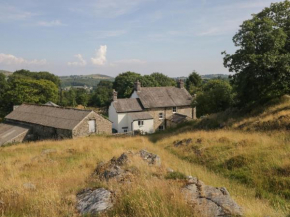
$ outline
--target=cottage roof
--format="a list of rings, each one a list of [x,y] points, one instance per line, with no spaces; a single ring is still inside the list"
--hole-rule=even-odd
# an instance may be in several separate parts
[[[138,92],[138,96],[144,108],[153,108],[170,107],[183,106],[187,106],[191,105],[192,100],[192,96],[189,94],[187,90],[183,88],[171,87],[142,87],[141,91]]]
[[[132,120],[136,121],[134,120],[146,120],[153,119],[153,117],[147,112],[135,112],[133,113],[129,113],[129,115],[132,119]]]
[[[89,110],[83,110],[64,108],[60,107],[56,107],[41,105],[33,105],[23,104],[20,106],[5,117],[8,120],[18,121],[23,122],[35,124],[61,129],[65,129],[72,130],[79,123],[90,113],[93,111]]]
[[[49,106],[60,107],[60,106],[50,101],[49,101],[43,105]]]
[[[118,99],[118,100],[113,102],[113,105],[116,110],[117,113],[130,112],[135,112],[142,111],[143,109],[141,105],[140,100],[135,98],[131,98],[127,99]]]

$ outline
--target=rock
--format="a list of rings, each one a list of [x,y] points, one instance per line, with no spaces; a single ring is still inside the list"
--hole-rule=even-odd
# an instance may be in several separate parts
[[[30,190],[36,190],[36,186],[34,184],[30,183],[24,183],[23,186],[25,189]]]
[[[192,139],[188,138],[190,139],[178,140],[173,142],[175,143],[173,143],[175,147],[177,147],[181,146],[186,145],[186,146],[192,144]]]
[[[111,192],[103,188],[92,190],[94,189],[86,189],[81,192],[77,195],[77,210],[83,215],[93,215],[101,213],[113,207],[114,203],[114,194]]]
[[[47,154],[56,153],[57,152],[56,149],[46,149],[42,151],[42,154]]]
[[[147,161],[149,165],[152,165],[161,166],[161,158],[159,156],[149,152],[145,150],[141,150],[139,153],[141,158],[146,161]]]
[[[206,185],[202,182],[196,178],[188,178],[188,184],[182,188],[182,192],[186,200],[193,206],[196,213],[204,217],[216,217],[225,216],[223,217],[232,216],[242,216],[243,214],[242,210],[235,201],[231,198],[229,193],[226,188],[222,187],[223,188],[217,188],[210,186]]]
[[[169,168],[167,168],[167,172],[169,173],[173,173],[175,171],[173,169]]]

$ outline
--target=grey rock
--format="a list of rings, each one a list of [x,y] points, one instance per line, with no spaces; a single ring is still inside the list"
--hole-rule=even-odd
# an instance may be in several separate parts
[[[201,181],[196,178],[188,179],[188,184],[182,188],[182,192],[186,200],[194,207],[195,213],[204,217],[216,217],[221,216],[225,217],[232,216],[243,216],[243,212],[241,208],[230,196],[230,195],[226,188],[222,187],[223,188],[217,188],[210,186],[206,185]]]
[[[30,190],[36,190],[36,186],[34,184],[30,183],[24,183],[23,186],[25,189]]]
[[[189,139],[180,140],[174,141],[173,145],[176,147],[182,146],[186,145],[187,146],[193,143],[192,139],[189,138]]]
[[[86,189],[81,192],[77,195],[77,205],[76,207],[79,212],[83,215],[91,214],[92,215],[101,213],[113,207],[114,203],[114,194],[111,192],[103,188],[92,190],[94,189]]]
[[[141,158],[146,161],[147,161],[149,165],[161,166],[161,158],[157,155],[149,152],[145,150],[141,150],[139,153]]]
[[[173,173],[175,171],[173,169],[169,168],[167,168],[167,172],[169,173]]]

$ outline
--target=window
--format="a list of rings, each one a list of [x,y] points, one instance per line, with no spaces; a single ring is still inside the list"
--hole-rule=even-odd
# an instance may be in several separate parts
[[[96,120],[90,120],[88,121],[89,127],[89,133],[95,133],[96,131]]]
[[[177,111],[177,107],[173,107],[173,113],[176,113]]]
[[[124,129],[124,133],[127,133],[128,131],[128,129]]]
[[[159,119],[163,119],[163,113],[159,113]]]
[[[144,125],[144,121],[138,121],[138,124],[140,127]]]
[[[160,131],[164,130],[164,126],[162,125],[160,125],[159,128]]]

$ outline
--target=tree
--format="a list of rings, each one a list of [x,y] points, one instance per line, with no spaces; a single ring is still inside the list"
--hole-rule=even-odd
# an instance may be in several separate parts
[[[89,100],[89,96],[88,92],[84,89],[76,89],[76,95],[75,99],[78,106],[79,105],[87,106]]]
[[[109,81],[101,81],[93,93],[89,103],[90,106],[104,107],[104,106],[108,107],[110,104],[112,100],[113,84],[113,82]]]
[[[128,71],[129,72],[122,73],[117,76],[113,84],[113,88],[118,92],[118,97],[121,98],[128,98],[132,94],[134,89],[134,85],[137,80],[141,80],[141,75],[137,73]]]
[[[157,85],[162,87],[169,86],[176,86],[176,81],[174,79],[170,78],[167,76],[161,73],[156,72],[149,75],[159,84]]]
[[[200,92],[197,96],[196,101],[194,106],[198,107],[197,108],[197,115],[199,116],[223,111],[232,106],[233,104],[234,95],[233,94],[231,85],[227,81],[223,80],[210,80],[205,84],[203,88],[203,92]]]
[[[186,80],[185,84],[186,88],[189,92],[192,95],[199,91],[202,84],[202,79],[200,75],[195,71],[193,71]]]
[[[290,14],[290,2],[287,0],[283,2],[274,3],[268,8],[266,8],[258,14],[254,15],[252,19],[244,21],[239,31],[233,38],[234,43],[239,49],[231,55],[224,52],[224,66],[228,68],[230,72],[236,72],[231,78],[231,82],[237,93],[237,98],[240,106],[248,105],[249,106],[259,103],[263,103],[273,98],[290,93],[290,24],[289,20]]]
[[[59,77],[55,75],[48,72],[30,72],[32,71],[21,69],[23,70],[18,70],[13,73],[12,76],[17,77],[25,77],[32,78],[38,80],[42,80],[40,79],[47,80],[48,80],[52,82],[58,87],[60,86],[60,81]]]
[[[23,103],[28,103],[43,104],[49,101],[57,102],[58,98],[58,88],[52,81],[41,79],[42,80],[37,80],[29,78],[21,77],[10,77],[8,80],[8,84],[9,86],[7,90],[4,95],[4,102],[8,105],[11,110],[14,105],[19,105]]]
[[[8,88],[8,86],[5,75],[1,73],[0,74],[0,120],[1,118],[1,117],[5,116],[6,112],[5,111],[7,110],[7,106],[4,100],[4,95],[6,92]]]

